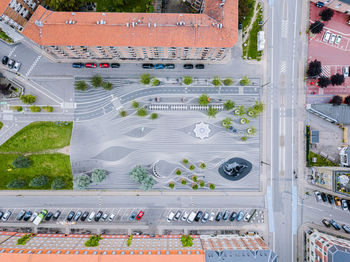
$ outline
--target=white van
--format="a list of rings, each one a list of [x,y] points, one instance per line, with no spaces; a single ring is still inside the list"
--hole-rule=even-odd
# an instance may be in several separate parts
[[[196,216],[196,212],[192,211],[189,216],[187,220],[188,223],[192,223],[194,220]]]
[[[87,220],[90,222],[94,219],[95,214],[94,210],[93,212],[91,212]]]
[[[175,213],[171,211],[168,216],[167,221],[167,222],[171,222],[173,219],[175,215]]]
[[[323,41],[327,43],[328,42],[331,35],[331,32],[330,31],[326,31],[323,38]]]

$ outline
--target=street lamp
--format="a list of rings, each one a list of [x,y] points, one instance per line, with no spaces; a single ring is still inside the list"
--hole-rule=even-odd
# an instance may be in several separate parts
[[[263,161],[261,161],[261,165],[265,164],[266,165],[270,166],[270,164]]]

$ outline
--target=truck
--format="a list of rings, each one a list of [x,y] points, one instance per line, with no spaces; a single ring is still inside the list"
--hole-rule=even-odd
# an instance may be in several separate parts
[[[34,225],[38,226],[42,221],[48,212],[47,210],[43,209],[37,216],[34,220],[33,223]]]

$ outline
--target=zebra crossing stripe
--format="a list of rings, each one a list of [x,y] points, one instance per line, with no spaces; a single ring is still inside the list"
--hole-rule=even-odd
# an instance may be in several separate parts
[[[26,74],[27,78],[31,72],[34,68],[42,56],[43,55],[39,55],[35,60],[32,65],[27,72]]]

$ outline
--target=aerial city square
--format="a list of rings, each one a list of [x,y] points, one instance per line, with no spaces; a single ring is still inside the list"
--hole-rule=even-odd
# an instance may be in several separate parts
[[[41,261],[84,262],[178,261],[185,262],[350,262],[350,0],[37,0],[0,0],[0,170],[0,262],[37,262]]]

